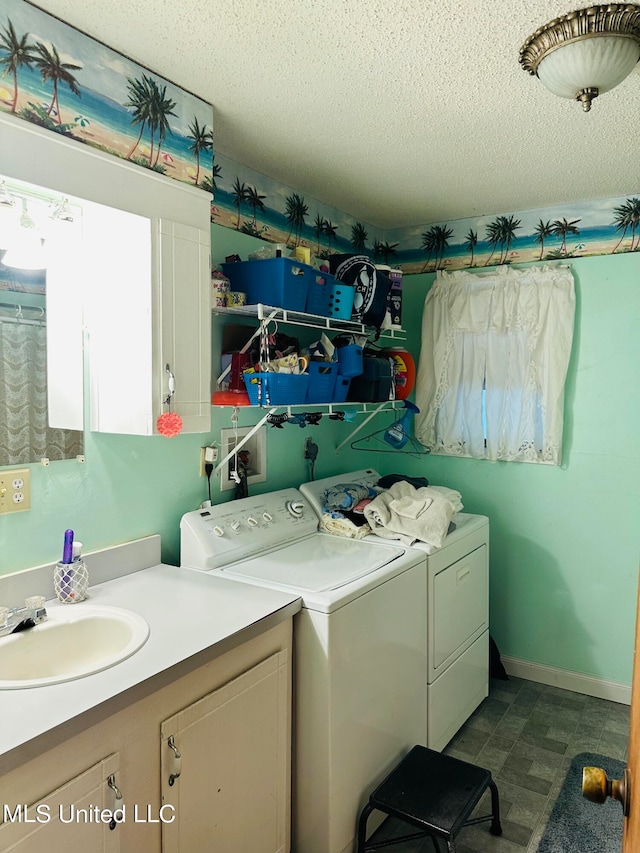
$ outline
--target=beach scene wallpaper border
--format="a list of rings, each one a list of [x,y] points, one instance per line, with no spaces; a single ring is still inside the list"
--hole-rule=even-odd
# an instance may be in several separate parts
[[[203,100],[23,0],[3,0],[0,18],[0,109],[56,133],[206,191],[212,192],[213,107]]]
[[[526,263],[631,252],[640,250],[640,193],[633,195],[595,201],[571,203],[498,215],[488,215],[385,232],[385,242],[396,249],[394,260],[406,273],[415,273],[476,268],[505,264]]]
[[[383,247],[383,231],[327,204],[302,194],[296,190],[216,152],[214,156],[213,171],[214,197],[211,208],[211,221],[219,225],[237,230],[271,243],[281,243],[292,249],[298,246],[310,248],[312,258],[327,259],[331,254],[360,252],[371,255],[375,248],[379,253]]]
[[[620,253],[640,250],[640,194],[587,202],[568,203],[551,207],[498,215],[487,215],[441,223],[383,230],[329,206],[238,163],[216,152],[213,169],[214,197],[211,209],[211,221],[273,243],[284,243],[289,250],[299,246],[310,247],[312,258],[325,259],[335,253],[363,253],[379,263],[402,269],[405,274],[413,274],[516,263],[525,263]]]
[[[379,263],[402,269],[407,274],[562,259],[636,251],[640,250],[640,193],[592,202],[571,202],[552,207],[384,230],[325,204],[214,151],[212,105],[23,0],[4,0],[0,26],[0,109],[64,136],[214,194],[211,209],[212,221],[273,243],[310,247],[312,257],[320,260],[336,253],[363,253]]]

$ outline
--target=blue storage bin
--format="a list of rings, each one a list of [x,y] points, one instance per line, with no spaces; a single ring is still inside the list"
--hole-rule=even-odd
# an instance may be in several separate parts
[[[361,346],[356,344],[350,344],[345,346],[337,348],[339,370],[339,374],[346,377],[353,377],[362,374],[363,370],[363,351]]]
[[[313,403],[327,403],[333,401],[334,388],[338,370],[338,366],[337,362],[317,362],[311,361],[308,366],[309,383],[308,385],[306,402]]]
[[[290,258],[279,258],[262,259],[222,264],[223,272],[230,280],[232,290],[246,292],[248,305],[259,303],[288,310],[304,312],[306,308],[308,292],[317,271],[312,267]]]
[[[309,375],[305,373],[301,374],[289,374],[270,372],[244,372],[245,385],[251,405],[291,405],[302,404],[306,401],[309,382]]]
[[[334,390],[333,402],[341,403],[346,401],[351,382],[351,378],[339,374],[336,379]]]
[[[335,277],[327,273],[317,272],[311,283],[307,299],[307,312],[313,314],[341,319],[350,320],[355,293],[355,288],[335,279]]]

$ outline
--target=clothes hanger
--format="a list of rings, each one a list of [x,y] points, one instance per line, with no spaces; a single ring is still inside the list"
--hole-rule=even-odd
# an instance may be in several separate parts
[[[416,457],[429,454],[429,450],[423,446],[410,434],[411,426],[411,421],[414,415],[420,411],[418,407],[408,400],[404,400],[403,404],[405,411],[387,427],[373,432],[366,436],[351,442],[351,448],[357,450],[364,450],[374,452],[400,453]]]

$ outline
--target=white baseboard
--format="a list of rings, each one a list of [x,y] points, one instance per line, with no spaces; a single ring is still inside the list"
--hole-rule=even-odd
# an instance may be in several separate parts
[[[579,673],[509,657],[502,655],[501,659],[506,670],[509,675],[595,697],[629,705],[631,704],[631,687],[626,685],[608,681]]]

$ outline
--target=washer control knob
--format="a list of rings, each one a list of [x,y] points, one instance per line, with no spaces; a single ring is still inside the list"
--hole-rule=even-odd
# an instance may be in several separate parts
[[[265,511],[264,513],[263,511],[262,517],[266,522],[270,522],[273,520],[273,516],[269,513]]]
[[[231,528],[233,531],[237,531],[240,527],[241,526],[241,522],[239,521],[235,521],[231,523]]]
[[[299,501],[287,501],[286,507],[289,513],[295,518],[300,518],[303,516],[304,508],[304,504]]]
[[[219,537],[221,537],[225,534],[223,528],[218,525],[216,525],[213,529],[214,534]]]
[[[251,527],[257,526],[258,522],[255,517],[251,516],[250,515],[247,519],[247,524]]]

